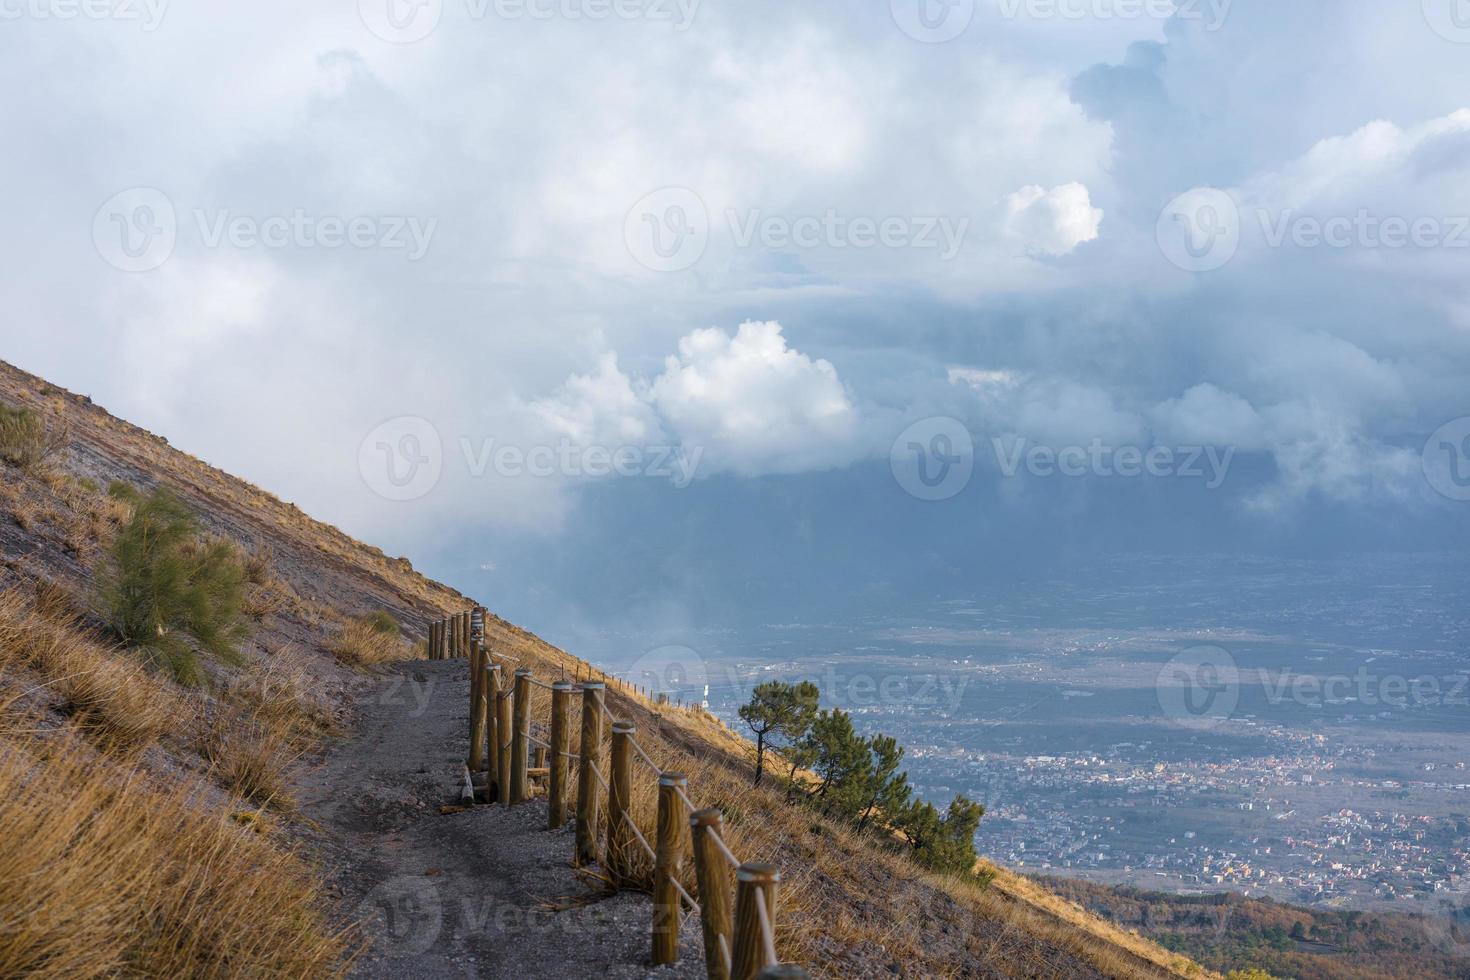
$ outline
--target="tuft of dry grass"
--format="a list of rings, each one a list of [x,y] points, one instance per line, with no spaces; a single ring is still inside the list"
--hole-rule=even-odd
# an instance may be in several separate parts
[[[174,688],[119,651],[109,650],[86,635],[53,587],[42,588],[39,608],[15,587],[0,593],[0,668],[35,670],[43,680],[39,687],[54,694],[78,726],[111,744],[138,748],[168,731],[191,713]]]
[[[217,722],[217,727],[205,741],[205,755],[225,787],[262,805],[286,805],[290,803],[288,771],[299,754],[293,747],[289,732],[282,726],[260,717],[246,718],[237,713],[232,713]]]
[[[304,862],[221,812],[212,812],[185,786],[168,793],[152,788],[141,774],[93,754],[85,743],[62,733],[43,743],[25,739],[0,739],[0,825],[6,829],[0,857],[0,975],[38,978],[301,976],[341,976],[346,936],[332,931],[317,908],[321,899]]]
[[[416,658],[418,652],[416,647],[405,640],[400,634],[384,631],[368,619],[355,619],[347,622],[329,645],[329,649],[340,661],[354,666],[361,667]]]

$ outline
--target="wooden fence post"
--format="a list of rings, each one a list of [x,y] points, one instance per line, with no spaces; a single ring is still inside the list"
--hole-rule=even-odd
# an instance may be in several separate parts
[[[455,650],[454,655],[456,659],[466,656],[467,614],[462,612],[455,615],[454,622]]]
[[[427,659],[432,660],[437,659],[437,647],[438,631],[439,625],[437,621],[432,621],[429,625]]]
[[[504,671],[500,671],[500,683],[496,707],[496,746],[499,800],[506,808],[511,804],[512,770],[511,744],[512,740],[511,696],[512,690]]]
[[[597,857],[597,836],[601,785],[597,776],[601,752],[603,683],[589,680],[582,683],[582,716],[579,752],[580,758],[578,785],[576,839],[576,862],[580,865],[596,862]]]
[[[486,658],[482,645],[476,644],[471,653],[470,664],[470,747],[468,764],[473,776],[479,774],[484,767],[485,743],[486,703],[484,695],[484,678],[483,663]]]
[[[757,903],[764,904],[773,934],[776,921],[776,894],[780,879],[780,872],[776,866],[767,864],[742,864],[736,871],[737,889],[731,975],[730,980],[752,980],[763,967],[773,965],[767,956]]]
[[[677,963],[682,908],[679,893],[675,885],[683,866],[684,855],[689,845],[689,813],[680,792],[687,789],[687,777],[679,773],[661,773],[659,779],[654,893],[653,897],[654,911],[652,934],[652,961],[655,966]]]
[[[572,683],[565,681],[553,683],[551,713],[551,733],[550,770],[548,778],[548,829],[557,829],[566,821],[566,813],[568,764],[567,754],[570,750],[571,704]]]
[[[531,696],[531,670],[523,668],[515,671],[514,706],[514,732],[512,740],[511,803],[522,803],[528,798],[528,784],[527,771],[529,751],[529,715]]]
[[[704,943],[707,977],[711,980],[729,980],[730,973],[725,957],[731,950],[730,889],[725,860],[711,834],[721,834],[723,829],[722,814],[718,809],[704,809],[691,814],[690,823]]]
[[[436,645],[436,659],[442,660],[446,659],[448,638],[448,620],[445,618],[439,621],[438,625]]]
[[[612,727],[611,758],[611,772],[609,778],[609,812],[607,828],[607,850],[605,864],[615,886],[631,878],[633,835],[626,820],[631,804],[633,741],[637,727],[628,722],[615,722]]]
[[[486,665],[487,720],[486,729],[487,753],[487,765],[491,781],[497,785],[497,798],[503,797],[503,781],[500,775],[499,762],[500,754],[499,750],[500,738],[498,723],[498,708],[501,685],[501,672],[499,664],[491,662]]]

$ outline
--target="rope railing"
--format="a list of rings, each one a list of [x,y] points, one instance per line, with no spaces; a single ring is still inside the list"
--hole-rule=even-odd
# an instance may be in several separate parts
[[[703,934],[706,973],[713,980],[754,980],[779,963],[774,933],[780,872],[772,865],[743,863],[726,842],[721,811],[697,806],[689,796],[687,778],[660,765],[636,737],[636,724],[615,717],[606,700],[608,686],[637,692],[636,685],[590,677],[548,683],[535,677],[519,657],[489,649],[483,641],[485,614],[479,609],[431,622],[427,639],[428,659],[467,658],[471,664],[470,761],[465,766],[471,789],[481,789],[483,797],[512,807],[544,792],[548,803],[548,830],[574,823],[576,864],[600,863],[614,887],[647,887],[634,857],[640,852],[654,865],[652,942],[654,966],[678,962],[680,934],[697,912]],[[658,778],[656,834],[646,833],[633,816],[633,769],[638,762]],[[550,693],[550,722],[533,722],[546,738],[532,734],[533,687]],[[580,736],[574,748],[573,699],[580,695]],[[605,768],[605,735],[611,730],[610,768]],[[803,976],[796,968],[781,965],[779,976]],[[679,880],[687,874],[694,888]]]

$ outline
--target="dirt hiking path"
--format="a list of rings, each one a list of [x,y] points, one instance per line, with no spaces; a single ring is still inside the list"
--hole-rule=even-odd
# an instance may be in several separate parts
[[[419,661],[390,668],[379,685],[358,698],[355,733],[303,767],[295,787],[300,814],[313,824],[307,833],[312,851],[352,918],[359,919],[366,946],[351,975],[372,978],[507,977],[544,978],[696,978],[704,976],[697,917],[686,926],[680,964],[654,970],[649,965],[651,905],[646,893],[607,894],[601,881],[570,866],[573,847],[571,826],[547,832],[545,802],[536,800],[511,809],[486,805],[445,816],[439,807],[457,802],[457,788],[468,742],[468,665],[463,661]]]

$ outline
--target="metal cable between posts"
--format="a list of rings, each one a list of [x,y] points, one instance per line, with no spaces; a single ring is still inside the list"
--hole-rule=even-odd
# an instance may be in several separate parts
[[[728,975],[733,969],[731,952],[725,936],[721,933],[719,936],[719,944],[720,954],[723,960],[726,974]]]
[[[635,737],[628,739],[635,751],[655,774],[662,775],[663,769],[659,766],[654,761],[637,741]]]
[[[672,788],[691,813],[700,809],[695,806],[687,795],[682,787],[676,785]]]
[[[657,857],[655,852],[626,810],[622,815],[626,824],[628,825],[650,858],[657,861]]]
[[[757,885],[755,889],[755,902],[759,920],[766,962],[762,965],[769,966],[779,964],[774,942],[773,930],[764,894],[764,886]]]
[[[717,845],[717,847],[732,867],[738,869],[741,863],[729,849],[726,845],[721,836],[713,827],[706,827],[705,831]]]
[[[551,750],[552,746],[547,742],[527,733],[526,737],[529,742],[537,746]]]
[[[605,779],[595,761],[588,759],[586,764],[594,776],[603,788],[605,792],[610,792],[607,780]]]
[[[554,690],[553,686],[540,681],[533,676],[527,678],[531,685],[550,691]]]

